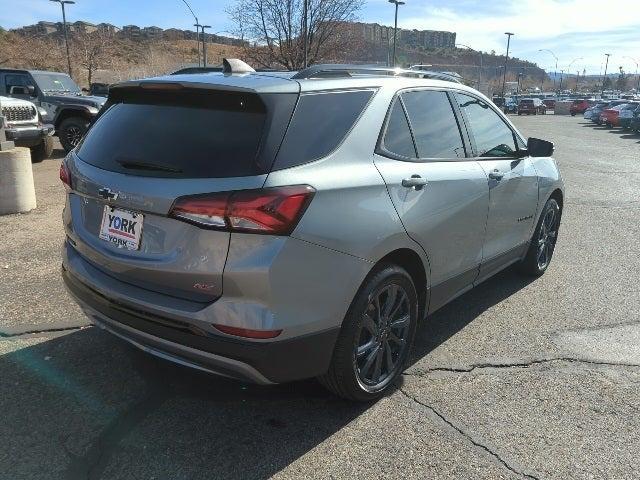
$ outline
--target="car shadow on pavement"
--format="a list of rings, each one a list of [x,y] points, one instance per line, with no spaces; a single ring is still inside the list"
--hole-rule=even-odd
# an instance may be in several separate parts
[[[410,365],[414,364],[467,325],[488,309],[507,298],[536,280],[534,277],[529,277],[519,274],[512,266],[484,282],[426,318],[418,328]]]
[[[90,327],[0,356],[0,403],[3,419],[0,423],[0,440],[4,451],[0,453],[0,471],[11,474],[8,478],[54,478],[62,480],[93,478],[141,478],[230,479],[267,478],[289,465],[356,418],[370,406],[346,402],[331,395],[314,380],[269,387],[249,385],[178,366],[143,353],[98,328]]]
[[[21,339],[0,339],[0,342],[17,342],[15,350],[0,357],[0,408],[3,414],[0,431],[4,452],[0,452],[0,472],[11,472],[11,478],[101,479],[118,478],[259,479],[268,478],[291,464],[364,413],[372,405],[350,403],[334,397],[313,380],[269,387],[249,385],[179,366],[151,356],[94,327],[54,337],[43,337],[36,344],[20,345]],[[413,357],[414,363],[444,342],[487,309],[521,289],[531,281],[508,269],[435,313],[419,327]]]

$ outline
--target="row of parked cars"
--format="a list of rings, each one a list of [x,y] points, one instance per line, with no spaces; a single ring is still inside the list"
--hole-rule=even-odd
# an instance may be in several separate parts
[[[593,122],[599,125],[605,125],[610,128],[614,128],[618,127],[635,131],[640,133],[640,101],[628,100],[615,100],[611,101],[604,101],[596,103],[585,110],[583,114],[584,118]]]

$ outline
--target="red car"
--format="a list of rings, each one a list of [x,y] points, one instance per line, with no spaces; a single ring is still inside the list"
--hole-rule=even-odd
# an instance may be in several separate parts
[[[600,117],[601,124],[605,124],[607,126],[611,128],[619,126],[619,112],[625,104],[620,105],[605,109],[601,112]]]
[[[575,100],[573,101],[571,106],[570,107],[570,112],[571,116],[575,116],[577,114],[584,114],[585,111],[589,108],[590,108],[591,104],[590,102],[584,99]]]

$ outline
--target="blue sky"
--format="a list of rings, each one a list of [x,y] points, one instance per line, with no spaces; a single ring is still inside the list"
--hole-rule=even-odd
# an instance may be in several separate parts
[[[640,10],[637,0],[504,0],[484,1],[462,0],[405,0],[407,5],[400,7],[399,25],[404,28],[456,30],[459,42],[486,51],[494,50],[503,54],[506,48],[505,31],[515,32],[511,51],[515,56],[535,62],[548,70],[553,70],[556,62],[552,55],[538,50],[551,49],[559,59],[558,69],[566,69],[573,60],[578,58],[571,68],[572,73],[586,69],[588,74],[597,74],[601,71],[605,53],[612,53],[609,71],[616,71],[620,65],[630,73],[635,73],[636,65],[628,56],[640,60]],[[97,23],[105,21],[116,25],[135,24],[142,26],[155,25],[164,28],[191,28],[193,21],[182,0],[77,0],[76,5],[69,6],[67,18],[71,21],[81,19]],[[9,29],[41,20],[60,20],[60,6],[46,0],[0,0],[0,25]],[[213,26],[212,31],[228,30],[231,26],[224,10],[234,0],[189,0],[201,20]],[[393,6],[386,0],[367,0],[359,15],[361,20],[389,24],[393,23]]]

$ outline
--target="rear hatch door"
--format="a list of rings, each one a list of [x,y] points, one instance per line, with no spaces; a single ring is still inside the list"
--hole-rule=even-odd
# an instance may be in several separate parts
[[[261,188],[271,165],[298,95],[275,94],[258,94],[254,92],[176,87],[159,87],[112,89],[107,106],[76,150],[67,157],[73,188],[69,196],[70,223],[65,227],[74,247],[86,260],[105,273],[122,281],[150,290],[195,301],[209,302],[222,295],[222,277],[231,235],[227,231],[207,229],[169,217],[172,206],[178,197],[208,193]]]

